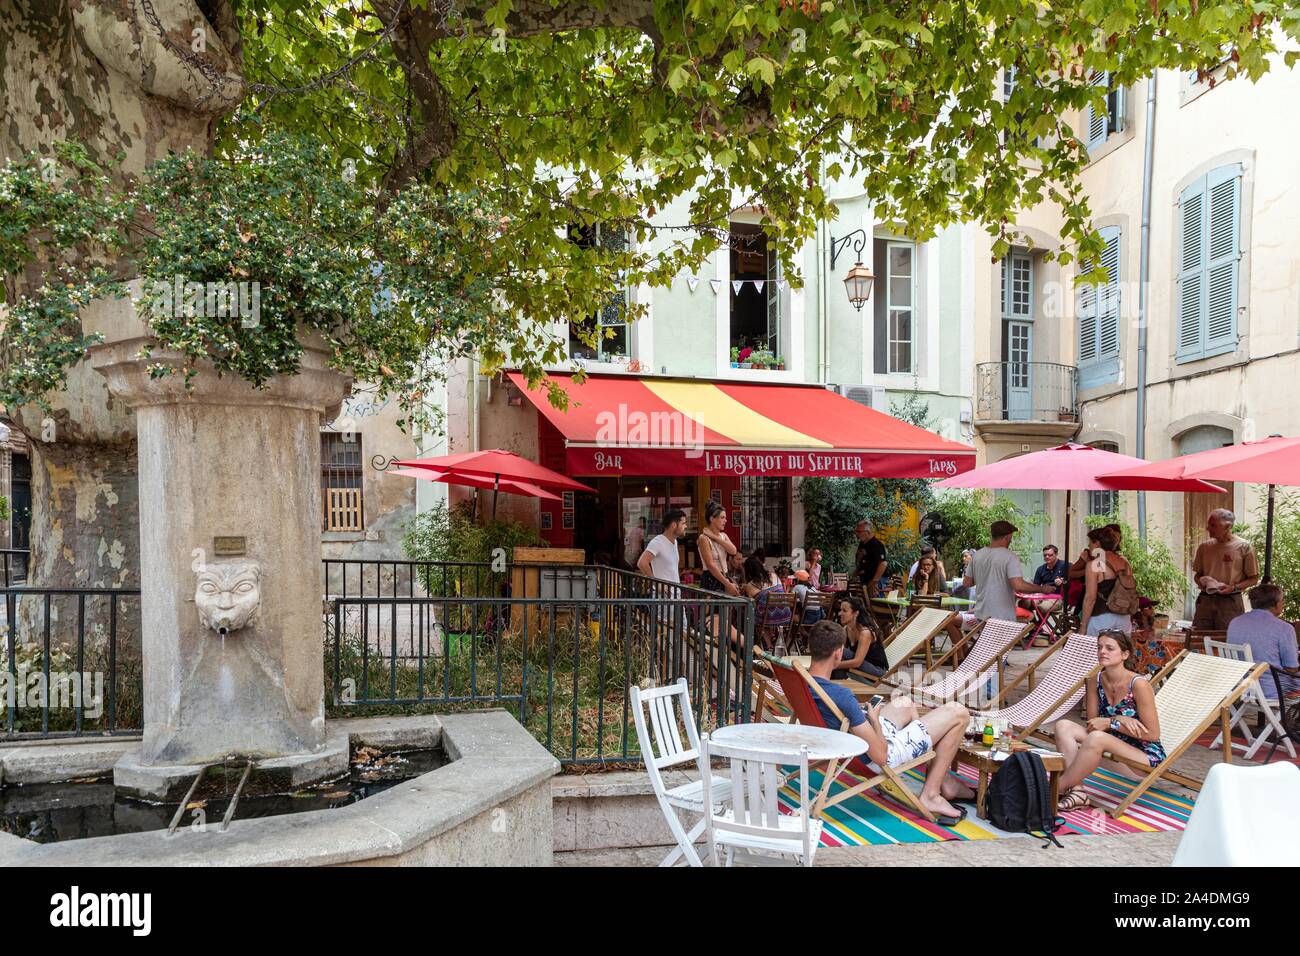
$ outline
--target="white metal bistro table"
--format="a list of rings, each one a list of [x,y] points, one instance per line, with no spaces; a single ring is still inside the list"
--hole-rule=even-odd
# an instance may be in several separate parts
[[[849,761],[867,751],[867,742],[855,735],[827,728],[797,724],[763,723],[732,724],[718,729],[710,735],[710,739],[731,746],[790,755],[792,765],[799,762],[801,747],[807,746],[809,763],[829,763],[820,789],[810,810],[817,815],[829,792],[830,784]]]

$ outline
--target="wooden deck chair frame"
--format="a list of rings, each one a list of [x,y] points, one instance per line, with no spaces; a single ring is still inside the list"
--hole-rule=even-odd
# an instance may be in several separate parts
[[[1047,648],[1019,675],[1009,684],[999,683],[999,693],[991,705],[996,708],[1006,707],[1008,700],[1009,692],[1027,681],[1026,692],[1032,692],[1034,685],[1034,680],[1040,666],[1046,662],[1059,650],[1064,647],[1068,638],[1073,632],[1069,632],[1058,639]]]
[[[983,633],[987,621],[981,621],[973,628],[964,634],[962,640],[952,647],[938,659],[919,678],[917,696],[918,704],[925,705],[924,687],[928,680],[938,674],[939,669],[949,664],[959,651],[964,653],[974,646]],[[993,659],[972,673],[968,686],[976,686],[987,671],[996,666],[999,691],[1003,685],[1005,672],[1004,657],[1021,642],[1035,625],[1028,622],[1017,631],[1012,639],[999,648]]]
[[[935,815],[920,804],[919,799],[903,782],[902,774],[933,759],[936,754],[932,751],[896,768],[884,766],[863,782],[847,787],[833,797],[829,796],[830,786],[854,760],[830,761],[824,775],[822,785],[814,802],[814,812],[821,814],[831,807],[875,788],[880,788],[894,799],[912,809],[932,823],[936,820]],[[799,662],[786,663],[773,660],[772,665],[780,680],[781,669],[792,672],[802,683],[807,692],[807,703],[811,712],[818,715],[814,695],[823,701],[839,724],[838,730],[848,733],[848,719]],[[787,696],[796,722],[805,723],[800,719],[797,702],[790,698],[790,692],[787,688]],[[869,767],[877,766],[862,758],[856,758]],[[819,718],[813,726],[827,726]]]
[[[1050,742],[1054,739],[1053,734],[1049,731],[1042,729],[1042,725],[1091,680],[1095,679],[1101,665],[1096,665],[1080,678],[1070,684],[1062,694],[1057,697],[1031,722],[1012,734],[1014,740],[1025,741],[1036,735]],[[1007,707],[1007,694],[1013,687],[1018,686],[1025,675],[1023,675],[1006,688],[1000,688],[999,693],[990,710],[997,711]],[[1036,668],[1063,647],[1071,635],[1066,635],[1049,649],[1030,666]]]
[[[1201,790],[1202,782],[1174,771],[1171,766],[1218,720],[1225,735],[1230,729],[1232,709],[1237,702],[1268,669],[1268,663],[1261,663],[1248,670],[1231,692],[1197,724],[1181,743],[1166,754],[1166,759],[1155,768],[1111,754],[1107,757],[1146,775],[1119,804],[1108,812],[1113,818],[1121,815],[1158,780],[1167,779],[1196,791]],[[1156,677],[1163,683],[1189,652],[1182,650]],[[1224,747],[1223,762],[1232,763],[1232,747]]]
[[[1044,742],[1055,745],[1055,736],[1053,730],[1041,726],[1045,719],[1057,709],[1075,691],[1071,689],[1070,693],[1058,699],[1050,709],[1046,710],[1033,729],[1026,729],[1017,739],[1026,740],[1032,735]],[[1154,689],[1168,677],[1177,663],[1186,652],[1181,652],[1172,659],[1168,661],[1162,669],[1149,679]],[[1089,681],[1095,681],[1100,669],[1098,665],[1081,683],[1086,692],[1086,686]],[[1074,685],[1076,689],[1079,685]]]
[[[891,688],[897,687],[896,675],[898,671],[907,666],[916,654],[923,651],[925,656],[927,671],[934,666],[933,638],[938,634],[945,631],[949,624],[958,617],[956,612],[947,611],[942,620],[926,632],[917,632],[924,635],[918,638],[912,652],[904,656],[883,674],[877,676],[855,669],[848,672],[866,681],[868,690],[883,684]],[[921,608],[898,623],[884,640],[882,645],[887,651],[893,642],[901,636],[916,617],[935,608]]]

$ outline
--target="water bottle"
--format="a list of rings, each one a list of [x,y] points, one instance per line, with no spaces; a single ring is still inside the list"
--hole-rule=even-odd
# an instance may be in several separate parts
[[[787,655],[787,648],[783,634],[777,636],[774,649],[774,655],[778,658],[784,659]]]

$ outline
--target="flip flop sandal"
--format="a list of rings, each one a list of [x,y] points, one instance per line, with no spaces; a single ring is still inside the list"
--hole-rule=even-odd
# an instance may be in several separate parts
[[[967,818],[967,809],[962,807],[958,816],[941,816],[936,818],[936,823],[941,826],[952,828],[958,825]]]

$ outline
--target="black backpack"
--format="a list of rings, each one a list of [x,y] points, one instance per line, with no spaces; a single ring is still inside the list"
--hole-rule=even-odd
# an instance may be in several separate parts
[[[988,820],[1000,829],[1011,832],[1043,832],[1051,844],[1061,847],[1054,834],[1060,823],[1051,814],[1049,779],[1041,758],[1036,754],[1026,751],[1018,751],[1011,754],[992,776],[987,790],[985,807]]]

